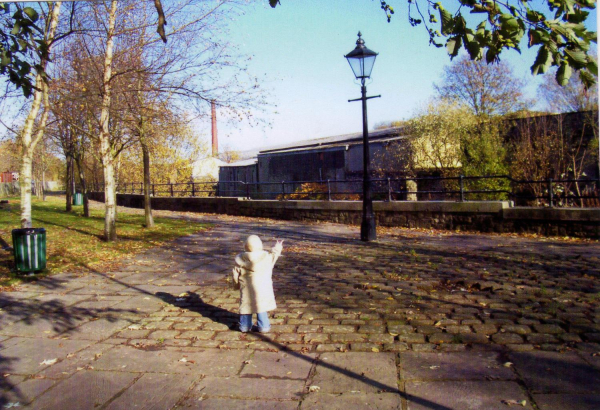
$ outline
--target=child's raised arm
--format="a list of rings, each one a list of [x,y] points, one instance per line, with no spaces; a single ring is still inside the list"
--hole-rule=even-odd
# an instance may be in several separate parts
[[[283,240],[277,240],[277,241],[274,247],[272,248],[271,252],[273,259],[273,265],[274,265],[281,253],[283,248]]]

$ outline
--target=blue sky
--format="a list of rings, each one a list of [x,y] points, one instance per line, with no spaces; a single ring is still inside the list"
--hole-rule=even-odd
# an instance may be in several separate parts
[[[218,35],[225,35],[225,40],[237,46],[241,54],[252,56],[248,71],[262,79],[261,83],[273,105],[264,112],[255,114],[263,120],[265,125],[253,126],[246,122],[227,121],[222,115],[219,119],[219,143],[222,152],[225,148],[241,151],[288,143],[300,140],[360,132],[362,128],[360,102],[347,103],[360,95],[360,88],[344,56],[355,47],[358,30],[362,32],[367,47],[379,53],[368,87],[368,94],[383,96],[368,101],[369,127],[382,123],[409,118],[434,96],[433,83],[439,81],[444,66],[451,63],[445,49],[429,46],[427,32],[423,26],[411,27],[407,20],[407,0],[390,0],[396,11],[389,24],[377,0],[281,0],[281,5],[272,10],[267,0],[246,0],[247,4],[239,5],[240,14],[233,17],[226,34],[217,30]],[[531,77],[530,69],[538,49],[528,49],[525,44],[521,54],[513,50],[505,50],[500,57],[512,65],[515,75],[529,82],[525,92],[532,99],[540,79]],[[210,119],[193,123],[200,139],[210,143]],[[591,11],[588,27],[597,27],[596,11]],[[531,0],[530,4],[538,10],[547,0]],[[454,13],[458,0],[448,1],[443,2]],[[481,21],[481,15],[476,15],[474,21]]]
[[[407,1],[395,1],[396,13],[388,24],[377,0],[320,1],[316,0],[282,0],[280,6],[271,10],[266,0],[260,0],[242,8],[245,14],[238,17],[230,26],[229,40],[237,44],[241,52],[253,56],[249,71],[265,78],[262,86],[270,92],[270,100],[278,106],[270,109],[262,116],[271,126],[251,127],[245,123],[230,125],[219,122],[219,138],[221,150],[225,146],[234,150],[246,150],[305,139],[336,135],[362,131],[360,102],[350,103],[346,100],[360,97],[360,88],[343,56],[354,48],[358,30],[362,32],[367,47],[379,53],[368,87],[369,96],[381,94],[382,98],[370,100],[368,104],[369,128],[382,122],[408,118],[433,96],[433,83],[439,80],[443,67],[451,62],[444,49],[428,46],[428,36],[423,26],[411,27],[407,20]],[[516,75],[531,82],[526,91],[531,97],[535,96],[536,80],[530,75],[529,68],[534,61],[537,50],[524,48],[521,54],[511,50],[503,53],[502,58],[512,65]],[[595,12],[590,25],[596,27]]]

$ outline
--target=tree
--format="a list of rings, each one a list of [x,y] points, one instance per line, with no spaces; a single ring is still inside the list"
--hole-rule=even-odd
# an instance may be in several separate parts
[[[515,120],[513,127],[513,132],[509,134],[511,174],[515,178],[530,181],[544,181],[551,178],[556,181],[565,180],[577,180],[586,176],[586,170],[593,170],[594,164],[595,149],[594,145],[598,135],[598,124],[593,115],[584,114],[569,118],[570,123],[566,124],[565,115],[559,115],[534,117]],[[575,182],[560,183],[556,192],[563,197],[563,205],[572,204],[572,200],[565,198],[574,191],[581,197],[582,189],[579,183]],[[534,200],[539,203],[547,193],[547,187],[545,183],[530,182],[528,186],[530,191],[538,198]],[[578,205],[584,206],[581,200]]]
[[[538,94],[540,98],[545,104],[547,108],[556,113],[585,111],[590,110],[598,111],[598,88],[597,84],[586,90],[580,79],[575,78],[566,85],[562,87],[556,82],[554,72],[544,74],[543,81],[538,87]]]
[[[460,50],[464,47],[473,61],[485,59],[487,63],[497,62],[504,49],[520,50],[522,40],[527,30],[528,47],[539,47],[537,57],[531,68],[532,75],[544,74],[553,66],[557,66],[556,79],[559,84],[566,85],[574,70],[578,71],[579,77],[586,88],[594,84],[598,75],[597,61],[588,54],[591,42],[596,42],[596,32],[588,31],[584,24],[589,16],[588,10],[595,9],[596,0],[546,0],[547,6],[554,16],[548,19],[545,12],[531,8],[530,2],[526,0],[519,0],[500,2],[484,0],[458,0],[457,10],[454,14],[447,10],[442,3],[431,0],[408,0],[408,19],[412,26],[423,25],[429,34],[430,43],[440,48],[439,38],[447,38],[445,45],[451,59],[459,55]],[[460,12],[466,8],[471,13],[483,14],[484,18],[475,26],[471,26]],[[390,23],[394,9],[386,0],[380,0],[380,5]],[[268,0],[273,9],[280,4],[280,0]]]
[[[526,104],[523,100],[522,90],[525,84],[514,76],[512,69],[508,63],[503,62],[488,64],[482,61],[474,61],[464,54],[449,65],[444,67],[441,83],[433,86],[441,98],[464,104],[470,108],[475,115],[489,117],[495,115],[502,115],[512,112],[521,110],[526,108]]]
[[[474,117],[464,108],[447,100],[435,104],[431,103],[410,120],[408,126],[408,133],[411,137],[411,151],[414,157],[412,168],[422,170],[431,170],[443,176],[453,176],[458,174],[458,170],[461,166],[461,142],[467,135],[474,122]]]
[[[39,62],[40,69],[35,79],[35,86],[34,97],[22,131],[20,137],[20,141],[22,148],[22,154],[20,172],[21,206],[21,224],[22,228],[32,228],[31,207],[32,161],[35,148],[39,141],[43,138],[49,113],[48,92],[49,86],[48,81],[48,77],[44,74],[49,60],[50,47],[54,41],[60,13],[61,2],[58,2],[50,6],[48,16],[43,34],[43,41],[48,44],[48,52],[44,54]],[[37,130],[34,136],[34,126],[43,100],[44,109],[41,116],[37,124]]]
[[[237,161],[240,160],[241,156],[239,151],[233,150],[229,145],[225,144],[222,152],[218,154],[219,159],[227,163],[232,163]]]

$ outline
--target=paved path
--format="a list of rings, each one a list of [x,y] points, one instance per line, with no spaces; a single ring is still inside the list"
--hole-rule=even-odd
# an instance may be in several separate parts
[[[196,218],[216,224],[212,230],[184,238],[126,261],[118,271],[55,275],[10,293],[0,293],[0,408],[71,409],[431,409],[504,409],[508,408],[577,410],[600,409],[600,245],[596,242],[574,242],[501,236],[425,233],[397,229],[375,243],[360,243],[357,228],[331,224],[307,224],[203,215]],[[229,328],[236,322],[237,294],[225,281],[248,233],[258,233],[269,246],[278,238],[286,239],[284,253],[274,270],[278,309],[272,313],[272,334],[242,334]]]

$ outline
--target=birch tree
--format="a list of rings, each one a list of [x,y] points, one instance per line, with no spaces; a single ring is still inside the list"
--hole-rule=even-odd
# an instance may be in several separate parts
[[[43,138],[49,113],[48,92],[49,88],[48,77],[44,74],[49,60],[49,49],[47,54],[42,57],[39,63],[40,69],[35,78],[35,89],[30,109],[25,121],[20,138],[22,149],[22,154],[20,170],[21,208],[21,224],[22,228],[32,228],[31,203],[32,163],[35,148],[39,141]],[[44,40],[48,45],[48,50],[52,45],[58,24],[61,5],[59,1],[50,6],[49,16],[44,31]],[[44,108],[37,124],[37,131],[34,135],[34,126],[42,104]],[[34,9],[29,13],[35,13]]]

